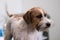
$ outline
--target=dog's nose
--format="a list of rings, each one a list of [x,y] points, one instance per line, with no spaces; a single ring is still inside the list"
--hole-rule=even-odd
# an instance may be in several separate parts
[[[46,26],[49,27],[50,27],[51,24],[50,23],[46,23]]]

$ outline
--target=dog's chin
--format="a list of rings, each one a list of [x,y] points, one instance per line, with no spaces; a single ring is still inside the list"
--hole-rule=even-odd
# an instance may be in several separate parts
[[[40,27],[40,31],[43,31],[47,29],[46,27]]]

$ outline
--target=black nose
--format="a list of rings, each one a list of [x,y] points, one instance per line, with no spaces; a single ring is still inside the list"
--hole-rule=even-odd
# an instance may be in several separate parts
[[[50,23],[46,23],[46,26],[49,27],[50,27],[51,24]]]

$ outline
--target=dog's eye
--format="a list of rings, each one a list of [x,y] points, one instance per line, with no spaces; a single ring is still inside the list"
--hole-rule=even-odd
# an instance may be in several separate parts
[[[41,14],[35,17],[39,18],[42,18],[42,14]]]
[[[44,14],[44,16],[50,19],[50,16],[48,14]]]
[[[47,14],[44,14],[45,18]]]
[[[48,14],[47,17],[48,18],[50,19],[50,16]]]

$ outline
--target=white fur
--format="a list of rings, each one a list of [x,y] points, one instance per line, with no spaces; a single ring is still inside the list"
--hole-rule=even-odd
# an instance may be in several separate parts
[[[28,26],[22,17],[20,17],[20,20],[16,19],[15,18],[11,20],[12,22],[11,26],[11,30],[13,34],[14,39],[17,40],[42,40],[43,39],[42,32],[43,31],[38,32],[37,30],[32,31],[30,27],[29,29]]]

